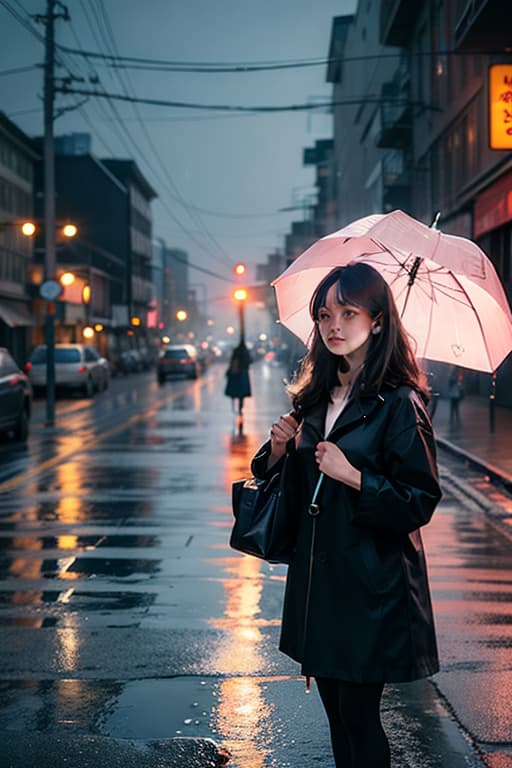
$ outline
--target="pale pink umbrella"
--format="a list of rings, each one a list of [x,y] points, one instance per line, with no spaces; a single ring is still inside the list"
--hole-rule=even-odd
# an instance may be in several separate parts
[[[471,242],[451,236],[454,252],[450,258],[445,249],[441,255],[439,233],[423,225],[412,227],[407,235],[404,231],[396,246],[387,245],[380,239],[388,239],[389,233],[381,230],[377,238],[374,228],[385,220],[382,216],[368,227],[368,220],[377,217],[367,217],[317,241],[291,264],[274,282],[280,322],[307,344],[313,327],[309,312],[309,301],[316,286],[334,267],[360,261],[368,263],[379,271],[390,285],[405,327],[415,342],[418,357],[493,373],[512,349],[512,317],[504,292],[494,271],[488,269],[489,261],[483,264],[485,275],[494,274],[496,281],[487,277],[477,280],[473,271],[468,275],[438,260],[440,256],[460,268],[469,257],[461,246]],[[436,259],[426,256],[425,249]]]

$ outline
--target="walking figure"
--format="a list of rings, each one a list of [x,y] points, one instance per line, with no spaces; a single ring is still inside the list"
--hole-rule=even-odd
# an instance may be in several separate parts
[[[449,418],[450,428],[454,429],[460,427],[460,402],[464,396],[463,383],[463,374],[456,366],[451,372],[448,384],[448,394],[450,406],[450,413]]]
[[[336,768],[390,768],[389,743],[380,720],[380,703],[385,684],[412,681],[438,672],[438,656],[426,566],[419,527],[428,523],[441,496],[437,473],[435,443],[427,407],[428,391],[425,378],[419,369],[388,286],[380,274],[368,265],[360,263],[334,269],[315,289],[310,306],[314,327],[310,348],[295,379],[288,388],[294,410],[282,416],[271,426],[270,437],[251,462],[255,476],[265,479],[284,467],[284,501],[294,513],[297,530],[294,550],[288,569],[279,649],[299,663],[306,678],[314,677],[329,723]],[[310,503],[321,476],[322,481],[315,505]]]
[[[248,349],[242,340],[237,347],[233,350],[228,368],[226,372],[226,378],[225,395],[232,399],[232,403],[233,411],[236,412],[235,400],[238,400],[238,414],[240,422],[243,418],[243,411],[244,399],[251,396],[251,385],[249,373],[249,367],[252,363],[252,359]]]

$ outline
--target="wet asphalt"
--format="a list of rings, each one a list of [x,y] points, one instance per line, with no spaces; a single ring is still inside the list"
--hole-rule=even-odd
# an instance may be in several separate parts
[[[214,366],[196,382],[176,379],[159,388],[152,372],[113,380],[111,389],[92,400],[58,399],[56,428],[44,427],[44,401],[36,402],[31,436],[26,449],[0,444],[0,768],[114,766],[214,766],[214,744],[196,739],[211,739],[231,751],[233,768],[333,768],[325,719],[315,688],[308,696],[296,665],[276,650],[285,570],[229,550],[231,481],[247,475],[250,457],[265,438],[272,420],[287,407],[280,368],[258,363],[252,370],[254,397],[247,401],[242,434],[223,392],[223,365]],[[501,523],[512,516],[512,499],[471,468],[440,452],[444,499],[425,535],[443,668],[432,680],[387,688],[382,711],[392,747],[393,765],[415,768],[512,767],[512,547]]]

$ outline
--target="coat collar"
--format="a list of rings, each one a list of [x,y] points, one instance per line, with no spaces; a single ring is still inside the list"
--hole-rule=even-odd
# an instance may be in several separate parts
[[[334,434],[348,429],[354,424],[369,419],[374,412],[382,407],[385,401],[385,397],[381,394],[372,393],[361,397],[358,400],[350,399],[341,413],[337,418],[329,433],[328,438],[332,441]],[[310,412],[306,418],[307,423],[318,433],[320,439],[324,439],[324,430],[327,408],[327,404],[325,403],[317,406]]]

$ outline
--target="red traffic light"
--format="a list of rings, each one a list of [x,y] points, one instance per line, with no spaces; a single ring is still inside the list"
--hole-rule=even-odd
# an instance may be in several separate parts
[[[244,275],[246,271],[246,265],[243,263],[237,263],[234,268],[234,271],[235,275],[240,276]]]

